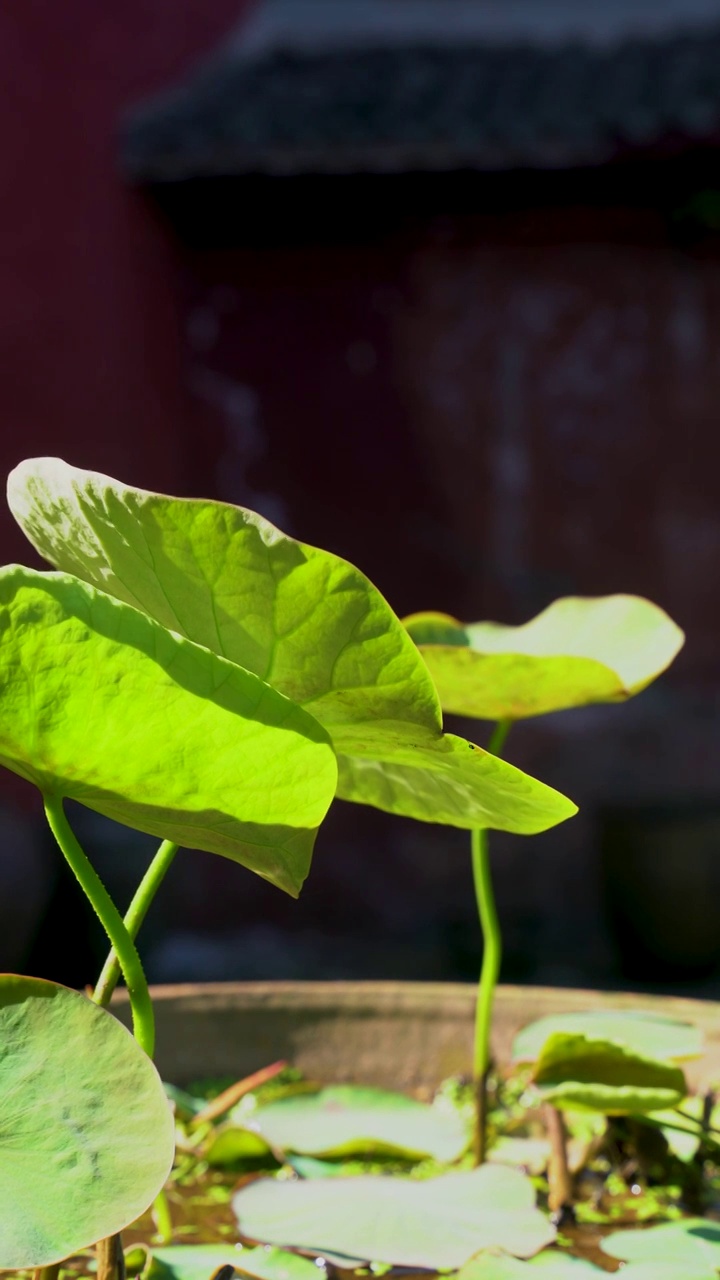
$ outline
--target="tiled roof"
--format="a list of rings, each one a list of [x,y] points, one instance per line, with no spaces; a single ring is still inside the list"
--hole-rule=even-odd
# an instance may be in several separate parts
[[[251,173],[325,173],[566,168],[604,163],[632,149],[653,148],[670,140],[675,148],[720,139],[720,11],[716,21],[615,39],[542,39],[536,30],[530,38],[502,36],[436,40],[414,38],[412,26],[385,39],[338,41],[323,48],[294,47],[291,41],[232,42],[184,85],[136,109],[127,122],[123,142],[124,169],[138,182]]]

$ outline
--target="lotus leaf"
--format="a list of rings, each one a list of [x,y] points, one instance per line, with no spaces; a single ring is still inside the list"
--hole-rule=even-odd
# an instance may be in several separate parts
[[[30,459],[9,476],[8,499],[12,512],[38,551],[55,566],[82,579],[155,618],[158,622],[250,671],[304,707],[327,728],[339,758],[338,796],[407,816],[472,829],[487,825],[531,835],[571,816],[576,808],[564,797],[505,764],[488,763],[483,751],[442,732],[441,710],[433,684],[420,654],[384,598],[362,573],[339,557],[289,538],[257,514],[220,502],[177,499],[129,487],[102,475],[74,468],[57,459]]]
[[[529,1257],[554,1239],[554,1229],[535,1207],[535,1194],[531,1182],[518,1171],[497,1165],[486,1165],[471,1172],[453,1173],[422,1181],[380,1175],[292,1182],[260,1180],[236,1193],[233,1204],[242,1234],[250,1239],[311,1251],[330,1259],[342,1254],[346,1266],[371,1261],[434,1269],[458,1268],[482,1248],[498,1247],[518,1257]]]
[[[594,1011],[548,1015],[525,1026],[515,1037],[512,1048],[513,1062],[533,1061],[538,1058],[549,1036],[554,1032],[584,1035],[591,1039],[601,1039],[623,1045],[631,1051],[644,1057],[680,1061],[699,1057],[703,1051],[704,1039],[702,1031],[697,1027],[682,1021],[636,1010],[598,1010]]]
[[[608,1272],[572,1255],[555,1250],[545,1250],[529,1262],[522,1262],[505,1254],[483,1252],[463,1267],[456,1275],[456,1280],[532,1280],[541,1276],[546,1280],[601,1280]],[[632,1263],[622,1269],[622,1280],[716,1280],[717,1273],[706,1265],[702,1270],[687,1269],[687,1264],[660,1262],[644,1263]]]
[[[323,1273],[314,1262],[299,1255],[273,1248],[244,1248],[240,1245],[164,1246],[153,1251],[151,1264],[144,1276],[147,1280],[208,1280],[215,1270],[224,1264],[231,1264],[241,1276],[249,1276],[256,1280],[322,1280]]]
[[[541,1089],[545,1099],[560,1108],[588,1108],[609,1115],[638,1114],[675,1106],[687,1093],[683,1071],[673,1064],[641,1056],[612,1041],[594,1040],[579,1034],[555,1033],[548,1038],[534,1067],[533,1080]]]
[[[0,570],[0,761],[47,793],[61,794],[134,828],[191,847],[212,851],[239,862],[296,896],[308,871],[316,832],[333,798],[337,763],[326,731],[307,713],[253,675],[164,628],[144,614],[71,577],[10,566]]]
[[[520,1261],[503,1253],[484,1251],[471,1260],[457,1273],[456,1280],[532,1280],[540,1274],[546,1280],[581,1280],[585,1277],[593,1277],[598,1280],[605,1274],[590,1263],[556,1250],[544,1250],[529,1262]]]
[[[489,622],[466,625],[442,613],[417,613],[405,619],[406,627],[422,653],[435,682],[444,711],[491,720],[518,719],[596,703],[622,701],[642,690],[669,666],[685,640],[682,632],[661,608],[642,598],[623,594],[597,598],[567,597],[556,601],[530,621],[518,627]]]
[[[332,1086],[313,1094],[301,1094],[271,1103],[254,1111],[249,1124],[261,1134],[274,1149],[328,1158],[359,1155],[372,1156],[394,1156],[410,1160],[429,1156],[445,1163],[459,1158],[467,1148],[468,1137],[465,1126],[455,1111],[444,1111],[394,1092],[357,1086]]]
[[[171,1110],[153,1064],[121,1023],[81,994],[45,980],[0,975],[0,1270],[48,1266],[126,1227],[152,1203],[170,1173],[174,1149],[174,1128]]]
[[[720,1267],[720,1223],[699,1218],[688,1218],[681,1221],[654,1226],[641,1231],[621,1230],[612,1233],[601,1241],[601,1249],[610,1256],[634,1263],[642,1263],[656,1266],[660,1264],[673,1265],[678,1268],[685,1267],[684,1280],[703,1280],[706,1275],[710,1278]],[[623,1276],[630,1273],[623,1268]]]

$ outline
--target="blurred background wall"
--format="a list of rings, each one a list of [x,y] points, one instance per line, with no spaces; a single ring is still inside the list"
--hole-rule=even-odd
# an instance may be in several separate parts
[[[720,555],[720,5],[709,0],[613,0],[581,6],[560,0],[129,0],[122,4],[31,0],[0,16],[6,106],[2,116],[0,236],[0,452],[4,472],[24,456],[49,453],[152,489],[226,499],[255,508],[290,533],[352,559],[377,583],[399,614],[435,607],[469,620],[525,621],[558,595],[633,592],[655,599],[687,630],[688,644],[668,676],[628,705],[564,713],[514,729],[509,758],[576,799],[581,816],[539,839],[493,838],[507,980],[720,992],[720,674],[715,576]],[[465,836],[337,803],[320,834],[313,873],[298,905],[222,859],[184,850],[149,921],[142,949],[154,980],[227,977],[474,977],[479,946]],[[0,966],[91,982],[104,946],[40,821],[38,798],[20,783],[4,778],[0,861],[11,890],[0,906]],[[126,902],[149,856],[152,843],[76,809],[75,823],[110,887]],[[4,559],[36,563],[5,511],[0,523]],[[483,743],[483,725],[454,725]]]

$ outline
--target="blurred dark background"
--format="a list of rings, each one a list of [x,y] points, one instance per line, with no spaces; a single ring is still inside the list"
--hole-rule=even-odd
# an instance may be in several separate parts
[[[465,618],[523,622],[560,594],[641,593],[661,604],[687,632],[688,644],[670,673],[629,705],[570,712],[516,727],[509,741],[509,758],[576,799],[581,816],[538,839],[493,837],[507,981],[643,987],[720,995],[720,407],[720,1],[682,0],[141,0],[27,0],[0,13],[0,56],[5,94],[0,151],[0,452],[5,473],[22,457],[49,453],[151,489],[231,500],[256,509],[292,534],[351,558],[376,582],[399,614],[435,607]],[[326,977],[474,978],[479,948],[466,835],[337,803],[320,834],[312,875],[298,904],[221,858],[182,850],[140,942],[151,979]],[[104,951],[102,938],[41,822],[39,797],[7,774],[0,790],[0,964],[79,985],[93,980]],[[77,808],[72,820],[111,890],[126,905],[154,843]],[[36,563],[6,511],[0,519],[3,559]],[[483,743],[484,725],[452,724]]]

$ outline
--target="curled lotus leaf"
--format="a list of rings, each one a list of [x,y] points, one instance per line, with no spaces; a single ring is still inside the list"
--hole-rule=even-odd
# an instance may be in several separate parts
[[[699,1057],[703,1053],[704,1037],[701,1029],[685,1021],[635,1009],[615,1009],[610,1008],[547,1015],[528,1024],[519,1031],[512,1044],[512,1058],[514,1062],[531,1062],[537,1059],[550,1035],[556,1032],[581,1034],[593,1039],[612,1041],[642,1056],[679,1062]]]
[[[644,1057],[615,1042],[589,1039],[586,1035],[556,1032],[548,1038],[534,1066],[532,1078],[546,1100],[561,1108],[597,1110],[606,1115],[638,1114],[675,1107],[687,1093],[685,1076],[675,1063]]]
[[[444,711],[490,720],[519,719],[591,704],[623,701],[645,688],[670,665],[684,642],[684,634],[660,607],[641,597],[621,594],[598,598],[567,597],[557,600],[530,621],[517,627],[488,622],[465,624],[443,613],[417,613],[405,619],[406,628],[421,651],[435,682]]]

